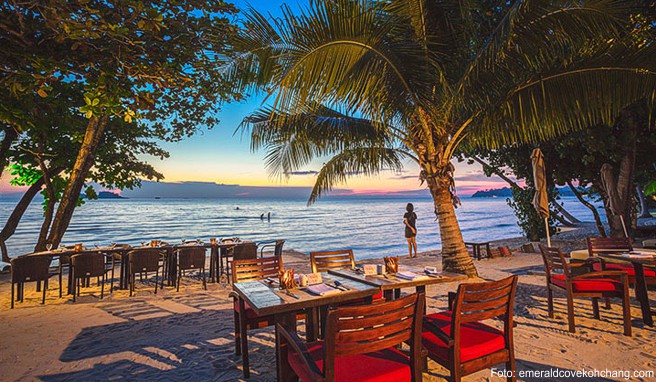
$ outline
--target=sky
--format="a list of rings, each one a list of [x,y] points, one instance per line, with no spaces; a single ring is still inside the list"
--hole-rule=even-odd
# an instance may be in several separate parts
[[[220,184],[267,187],[309,187],[314,184],[315,176],[312,172],[320,169],[320,161],[311,164],[303,170],[309,174],[294,175],[285,179],[272,178],[265,169],[264,151],[251,152],[249,137],[235,131],[243,118],[259,108],[263,100],[263,96],[252,96],[243,102],[224,105],[219,115],[220,123],[218,127],[212,130],[202,129],[197,135],[176,143],[163,142],[162,147],[170,152],[170,157],[162,161],[150,157],[149,162],[164,175],[164,182],[207,182]],[[419,167],[409,160],[401,173],[386,172],[372,177],[355,176],[337,188],[356,194],[381,194],[393,192],[418,190],[422,188],[418,179]],[[456,167],[456,186],[460,194],[470,194],[479,189],[498,188],[508,185],[497,177],[488,178],[483,175],[480,166],[470,166],[463,163],[454,163]],[[248,4],[262,12],[269,12],[275,17],[281,15],[280,6],[285,0],[254,0],[249,2],[242,0],[233,0],[234,5],[243,10]],[[4,174],[0,179],[0,193],[21,191],[14,187],[8,187],[9,176]],[[309,0],[287,1],[294,10],[307,4]]]

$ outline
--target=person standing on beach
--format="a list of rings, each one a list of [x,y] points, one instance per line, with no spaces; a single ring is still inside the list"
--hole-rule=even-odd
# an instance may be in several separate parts
[[[417,216],[414,211],[414,207],[412,203],[408,203],[406,207],[406,212],[403,220],[405,227],[405,236],[408,243],[409,257],[413,258],[412,251],[414,247],[414,257],[417,257],[416,231],[416,224]]]

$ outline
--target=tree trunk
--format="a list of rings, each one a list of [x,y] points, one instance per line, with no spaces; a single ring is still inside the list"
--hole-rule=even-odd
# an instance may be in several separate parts
[[[56,191],[51,181],[47,167],[43,159],[37,156],[37,159],[43,174],[42,178],[46,187],[47,197],[46,207],[44,217],[37,243],[34,250],[36,252],[42,251],[46,249],[46,240],[49,228],[52,221],[56,200]]]
[[[7,154],[12,143],[18,138],[18,134],[14,128],[7,127],[3,130],[5,134],[3,139],[0,145],[0,178],[7,163]]]
[[[595,206],[590,203],[584,199],[580,192],[574,187],[571,181],[567,181],[568,185],[574,194],[581,203],[589,209],[590,209],[594,217],[595,222],[599,233],[601,237],[607,237],[607,235],[599,214]]]
[[[442,179],[428,177],[427,180],[428,187],[434,200],[435,212],[438,219],[442,249],[443,270],[447,271],[465,274],[470,277],[478,277],[477,271],[469,254],[466,248],[455,213],[455,209],[449,188],[452,179],[446,179],[447,177],[443,175]]]
[[[645,194],[644,194],[642,186],[638,184],[636,184],[636,193],[638,200],[640,204],[640,212],[638,216],[640,218],[650,218],[652,217],[649,211],[647,203]]]
[[[9,262],[10,260],[5,242],[13,235],[24,213],[33,199],[40,190],[44,183],[43,176],[28,188],[28,189],[23,195],[6,222],[0,234],[0,247],[2,251],[2,262]]]
[[[107,123],[107,117],[92,117],[88,123],[83,142],[72,170],[65,190],[62,195],[47,241],[55,247],[59,246],[62,238],[69,224],[88,173],[94,162],[94,156],[99,144]]]

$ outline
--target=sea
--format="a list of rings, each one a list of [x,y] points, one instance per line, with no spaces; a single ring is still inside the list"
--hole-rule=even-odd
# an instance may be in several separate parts
[[[284,248],[307,253],[311,251],[352,248],[357,259],[407,254],[407,245],[404,235],[403,215],[408,202],[413,202],[417,216],[417,244],[420,252],[440,249],[440,236],[431,199],[381,196],[325,197],[309,207],[305,199],[140,199],[136,198],[91,200],[77,208],[62,244],[82,243],[87,246],[126,243],[137,245],[155,238],[174,244],[187,240],[236,237],[257,242],[278,239],[286,240]],[[462,197],[462,204],[456,211],[461,230],[465,241],[488,241],[522,236],[516,217],[504,198],[483,197],[479,198]],[[10,257],[33,252],[43,217],[43,209],[39,202],[35,200],[26,212],[16,232],[7,242]],[[593,221],[592,213],[573,197],[563,197],[561,201],[567,210],[582,221]],[[0,222],[3,226],[17,201],[13,199],[0,199]]]

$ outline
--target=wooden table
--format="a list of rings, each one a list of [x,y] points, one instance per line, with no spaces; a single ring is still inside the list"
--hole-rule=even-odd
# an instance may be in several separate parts
[[[337,275],[372,285],[382,291],[386,300],[391,300],[394,296],[394,291],[400,291],[401,288],[415,287],[417,293],[425,292],[425,287],[429,285],[459,281],[467,279],[466,275],[447,272],[443,272],[438,276],[426,276],[422,268],[417,267],[400,265],[398,271],[408,271],[425,276],[418,279],[410,280],[401,278],[394,275],[368,275],[366,276],[351,269],[336,269],[327,271],[331,274]]]
[[[299,298],[292,297],[277,288],[260,281],[245,282],[233,284],[233,289],[253,310],[257,315],[273,315],[276,323],[291,331],[296,331],[296,312],[312,308],[360,299],[367,299],[371,300],[372,296],[379,292],[379,288],[367,283],[337,275],[322,273],[324,282],[332,282],[337,281],[350,290],[323,296],[318,296],[306,292],[304,288],[297,288],[291,292]],[[294,381],[293,373],[290,369],[286,357],[286,351],[280,344],[279,334],[276,326],[276,348],[277,380],[281,382]],[[316,321],[311,324],[316,326]]]
[[[473,250],[473,257],[474,257],[478,260],[482,259],[481,251],[481,247],[485,246],[486,250],[487,257],[490,257],[490,253],[491,251],[490,246],[490,242],[465,242],[465,246],[471,245]]]
[[[648,258],[632,258],[624,256],[619,253],[600,253],[596,255],[608,262],[628,264],[629,263],[633,265],[635,272],[635,289],[636,299],[640,302],[644,325],[654,327],[652,315],[656,314],[656,312],[652,311],[649,302],[646,278],[644,272],[644,266],[652,268],[656,268],[656,257]]]

